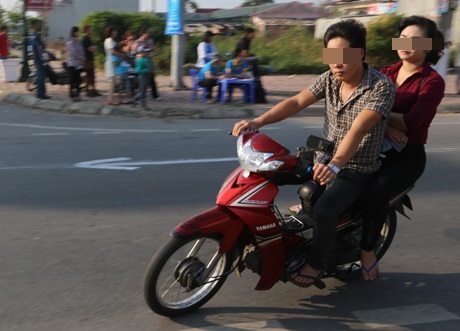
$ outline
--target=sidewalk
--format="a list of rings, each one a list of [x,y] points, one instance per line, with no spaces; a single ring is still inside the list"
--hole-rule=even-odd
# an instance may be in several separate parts
[[[267,92],[267,103],[253,105],[241,103],[242,97],[240,90],[236,89],[232,99],[232,103],[220,104],[207,104],[200,101],[202,100],[190,101],[190,90],[176,91],[170,88],[170,76],[157,76],[156,81],[161,100],[153,100],[149,98],[147,104],[151,111],[144,111],[129,105],[111,106],[106,106],[106,95],[90,98],[82,94],[83,102],[71,102],[68,95],[69,85],[54,86],[47,82],[47,94],[53,97],[49,100],[40,100],[35,97],[35,93],[27,91],[24,83],[0,83],[0,101],[51,111],[73,114],[100,115],[109,115],[133,117],[142,117],[165,118],[169,117],[180,118],[209,119],[232,118],[252,118],[261,114],[286,98],[295,94],[307,87],[314,81],[317,75],[295,75],[289,76],[282,75],[278,76],[262,76],[262,83]],[[449,75],[446,84],[446,94],[438,109],[439,113],[451,112],[455,113],[460,112],[460,95],[456,95],[455,84],[456,75]],[[324,108],[324,102],[322,101],[300,112],[296,116],[321,116]],[[107,91],[108,85],[105,81],[103,72],[98,72],[96,78],[96,87],[104,95]],[[182,79],[186,86],[190,86],[190,77],[186,76]],[[214,94],[218,90],[214,88]]]

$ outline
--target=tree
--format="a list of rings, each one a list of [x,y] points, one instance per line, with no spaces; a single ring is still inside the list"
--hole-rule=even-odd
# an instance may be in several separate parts
[[[404,16],[393,14],[388,14],[386,15],[381,15],[366,25],[367,33],[366,61],[373,67],[379,69],[384,66],[398,61],[399,59],[396,51],[392,50],[392,38],[399,38],[397,27]]]
[[[6,19],[6,15],[7,11],[1,6],[0,7],[0,25],[4,26]]]
[[[261,5],[270,4],[274,4],[274,1],[272,0],[247,0],[240,6],[245,7]]]
[[[192,11],[196,11],[198,8],[198,4],[194,1],[190,0],[186,0],[185,2],[185,6],[187,11],[191,10]]]

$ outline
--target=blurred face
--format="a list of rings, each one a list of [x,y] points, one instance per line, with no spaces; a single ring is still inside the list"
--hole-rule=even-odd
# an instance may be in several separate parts
[[[352,49],[350,46],[348,41],[342,38],[335,38],[330,40],[327,44],[327,49],[336,49],[331,52],[338,53],[342,53],[342,59],[345,59],[340,62],[349,62],[347,63],[334,63],[336,64],[328,63],[329,66],[335,77],[341,81],[348,81],[353,78],[362,67],[362,58],[364,55],[364,49]],[[329,62],[328,59],[322,59],[325,63]]]
[[[412,63],[416,63],[424,61],[429,50],[422,50],[420,49],[416,50],[406,49],[404,50],[398,49],[397,52],[400,59]],[[405,28],[400,34],[400,38],[425,38],[425,34],[424,30],[420,27],[416,25],[412,25]]]
[[[117,37],[118,33],[118,31],[117,30],[113,30],[111,36],[113,38]]]

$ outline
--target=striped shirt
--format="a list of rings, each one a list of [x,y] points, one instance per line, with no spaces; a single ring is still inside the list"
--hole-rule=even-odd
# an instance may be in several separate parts
[[[353,169],[365,174],[370,174],[376,172],[380,166],[379,155],[388,121],[388,115],[393,106],[395,93],[395,89],[394,85],[389,78],[364,63],[365,74],[362,81],[344,103],[339,96],[341,83],[333,74],[330,70],[321,75],[317,79],[308,89],[319,99],[325,98],[326,108],[323,135],[324,138],[335,143],[334,154],[335,154],[341,142],[351,127],[355,119],[362,110],[372,110],[382,115],[382,119],[365,135],[356,152],[344,167],[345,168]],[[315,162],[325,164],[329,162],[331,157],[321,152],[316,152]]]

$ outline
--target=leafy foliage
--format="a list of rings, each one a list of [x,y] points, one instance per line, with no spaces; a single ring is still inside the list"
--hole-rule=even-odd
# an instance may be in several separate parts
[[[243,7],[255,6],[258,5],[272,4],[275,2],[272,0],[247,0],[240,6]]]
[[[322,51],[323,47],[322,40],[314,39],[310,30],[304,27],[296,26],[275,35],[269,32],[262,36],[256,36],[251,43],[251,52],[258,56],[261,67],[270,67],[275,74],[319,74],[328,70],[328,66],[322,63]],[[165,21],[149,13],[121,13],[109,11],[102,11],[90,14],[83,19],[82,24],[87,23],[91,26],[93,33],[92,39],[99,45],[99,52],[96,56],[97,64],[102,66],[105,54],[103,50],[104,30],[107,26],[113,26],[117,28],[120,36],[130,28],[137,36],[143,27],[150,27],[155,41],[155,51],[154,62],[157,73],[162,74],[169,74],[171,62],[171,36],[164,36]],[[383,15],[369,23],[366,28],[368,32],[366,61],[375,69],[399,61],[397,53],[391,49],[391,38],[397,37],[397,26],[403,16],[393,15]],[[230,36],[216,35],[213,41],[220,53],[230,59],[240,38],[243,34]],[[197,47],[203,35],[186,35],[185,48],[185,64],[194,65],[197,59]]]
[[[370,63],[374,68],[379,69],[384,66],[399,61],[399,59],[396,51],[392,50],[392,38],[397,38],[399,37],[397,29],[399,23],[404,16],[393,14],[383,15],[370,22],[366,27],[368,35],[367,36],[367,44],[366,61]]]
[[[84,17],[80,25],[88,24],[92,30],[92,39],[95,44],[98,45],[98,51],[96,55],[96,63],[101,66],[105,57],[103,45],[104,39],[105,41],[104,31],[107,27],[112,26],[116,28],[118,32],[118,39],[121,40],[121,36],[128,30],[132,30],[136,36],[139,36],[143,28],[148,27],[151,35],[155,41],[155,52],[158,52],[168,39],[164,34],[165,24],[165,20],[159,18],[151,13],[129,13],[109,11],[101,11],[97,12],[94,12]]]

